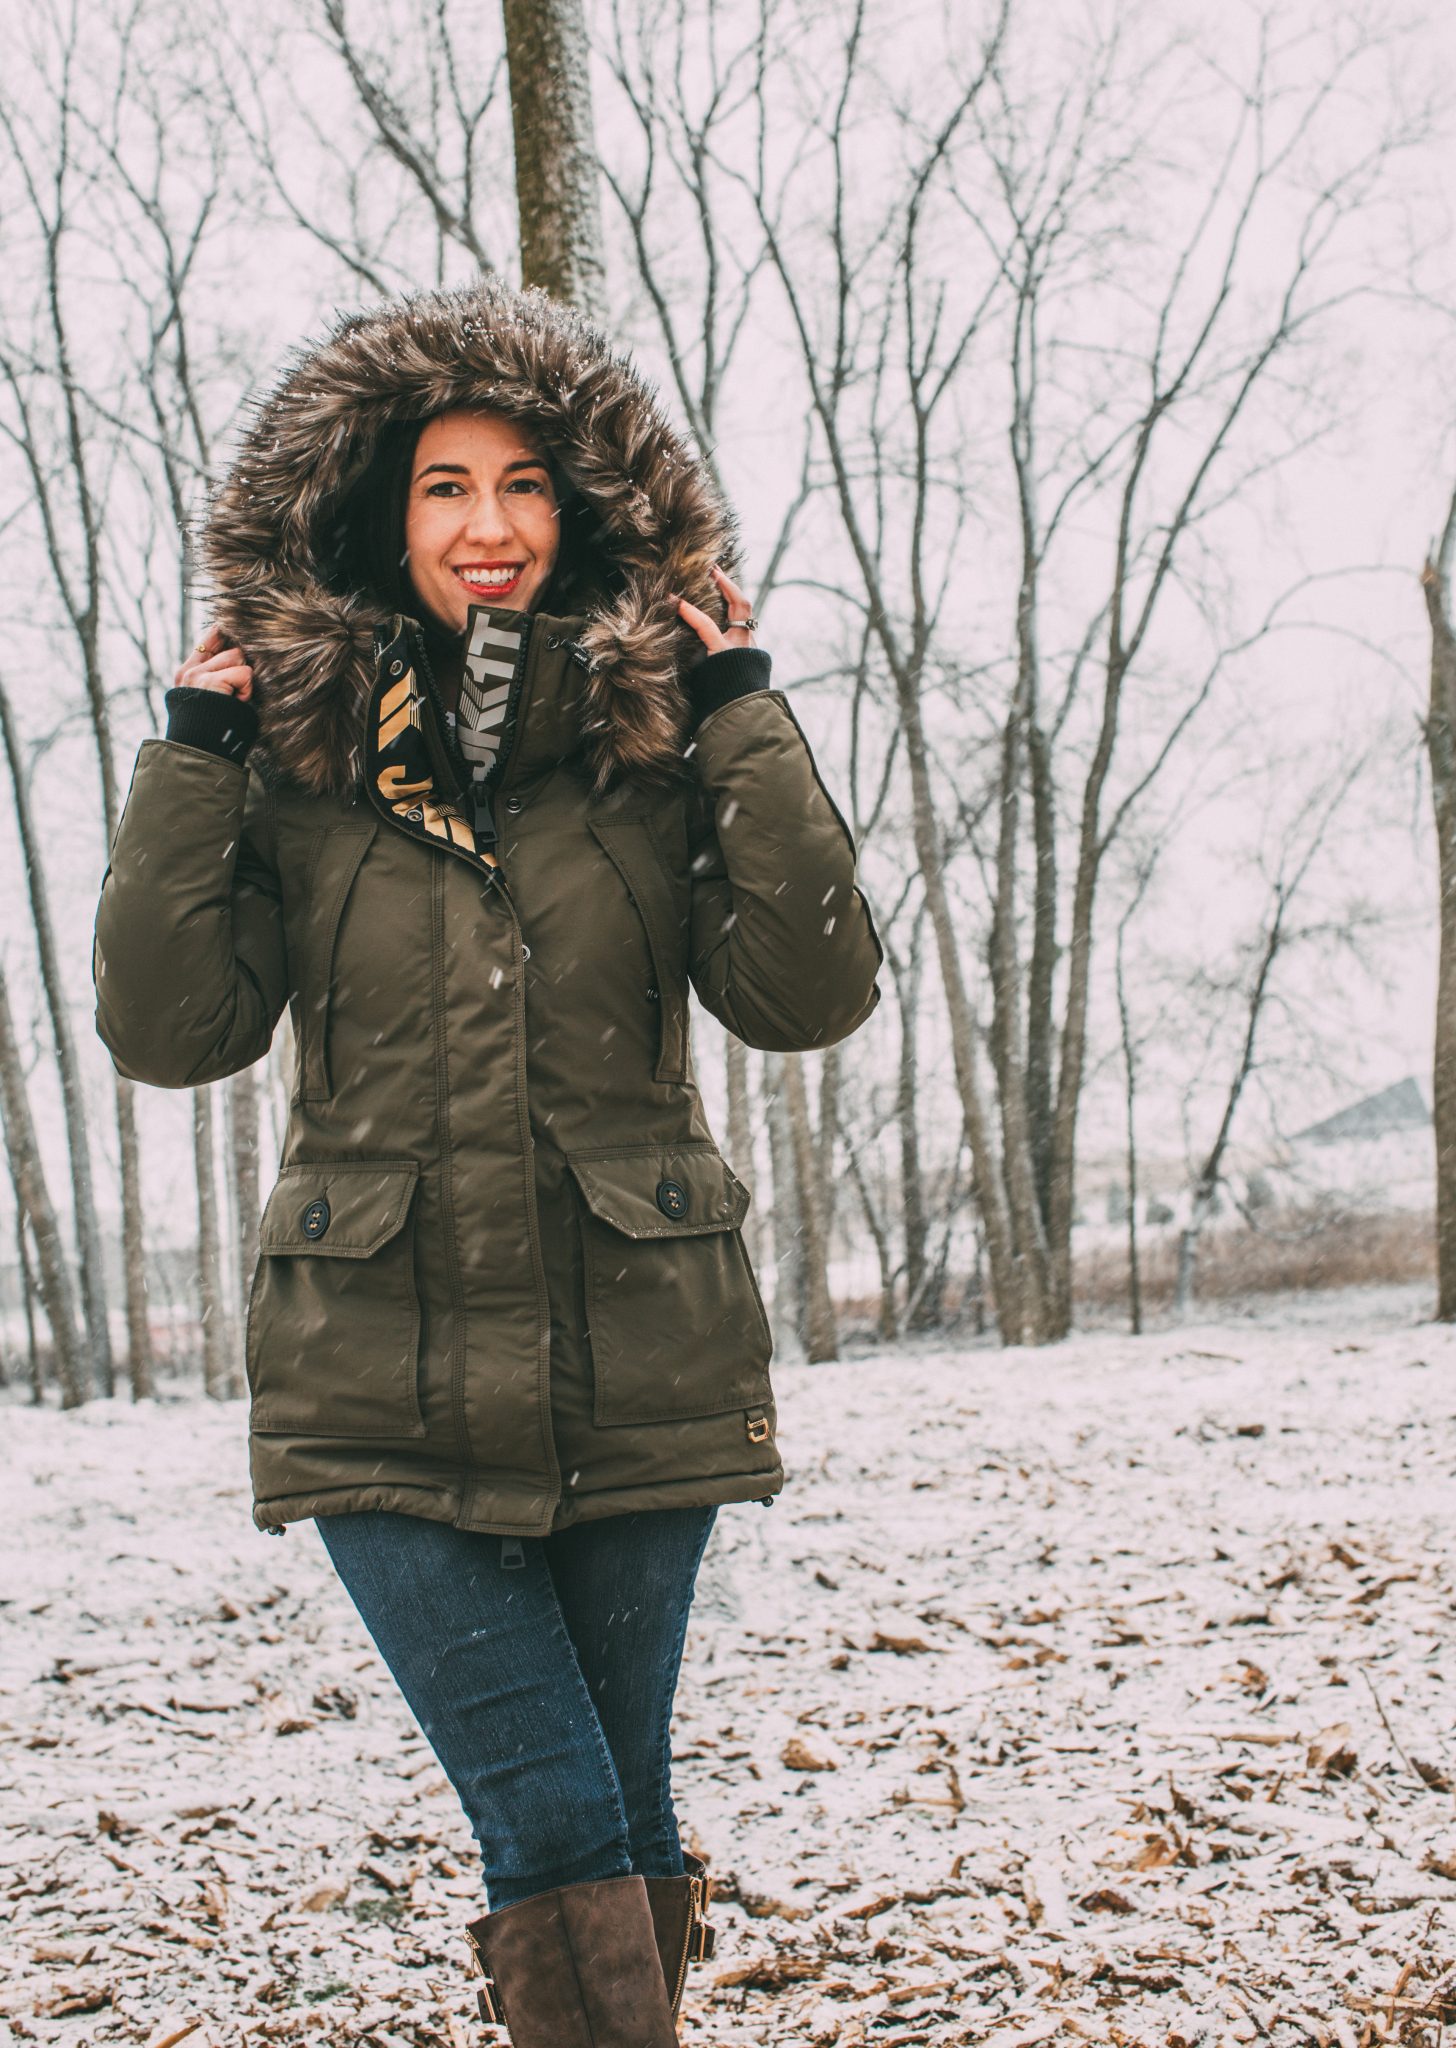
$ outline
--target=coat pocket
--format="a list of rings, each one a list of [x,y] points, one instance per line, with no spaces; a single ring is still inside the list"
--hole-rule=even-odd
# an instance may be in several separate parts
[[[566,1155],[578,1191],[588,1326],[595,1384],[594,1419],[599,1426],[655,1422],[715,1415],[768,1400],[771,1333],[740,1231],[750,1195],[709,1140],[597,1148]]]
[[[254,1431],[308,1436],[412,1438],[424,1434],[417,1382],[421,1316],[414,1266],[413,1202],[420,1169],[410,1160],[293,1164],[283,1169],[263,1213],[258,1261],[249,1304],[246,1357]]]

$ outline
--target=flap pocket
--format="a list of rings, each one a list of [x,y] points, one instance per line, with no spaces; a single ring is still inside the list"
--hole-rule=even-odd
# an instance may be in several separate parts
[[[679,1237],[740,1227],[747,1212],[751,1195],[710,1141],[686,1141],[679,1144],[601,1148],[568,1154],[567,1162],[592,1213],[630,1238]]]
[[[252,1430],[317,1438],[418,1439],[424,1432],[418,1385],[421,1310],[414,1268],[413,1200],[421,1171],[415,1161],[387,1159],[285,1166],[265,1208],[248,1320],[247,1369],[253,1399]]]
[[[749,1409],[769,1400],[770,1331],[739,1228],[749,1206],[749,1194],[708,1139],[591,1149],[567,1154],[567,1164],[582,1198],[579,1212],[588,1330],[594,1378],[594,1421],[601,1426],[677,1421]]]
[[[283,1169],[261,1219],[260,1250],[264,1253],[359,1259],[369,1259],[399,1231],[405,1219],[420,1169],[414,1161],[379,1161],[292,1165]]]

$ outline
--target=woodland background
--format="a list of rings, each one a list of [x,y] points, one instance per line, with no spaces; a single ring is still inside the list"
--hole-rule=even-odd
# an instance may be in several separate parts
[[[673,1733],[679,1814],[718,1884],[719,1961],[689,1988],[683,2038],[721,2048],[1077,2048],[1442,2048],[1456,2022],[1456,1722],[1449,1697],[1456,1281],[1456,441],[1450,203],[1456,30],[1436,8],[1037,0],[931,5],[855,0],[26,0],[8,13],[0,91],[0,901],[0,1474],[0,2043],[462,2048],[477,2035],[460,1931],[481,1893],[465,1822],[307,1526],[267,1545],[249,1522],[239,1327],[292,1076],[287,1024],[259,1068],[191,1096],[118,1083],[90,1027],[94,900],[134,751],[205,616],[184,536],[255,392],[339,309],[494,268],[582,304],[646,367],[739,510],[761,636],[851,824],[887,954],[882,1005],[862,1032],[825,1056],[762,1058],[696,1017],[697,1067],[727,1154],[756,1191],[749,1224],[775,1319],[783,1500],[723,1514],[704,1565]]]
[[[1431,650],[1449,641],[1452,521],[1449,33],[1418,11],[1149,5],[883,8],[866,0],[605,0],[589,9],[353,0],[248,9],[31,2],[14,17],[0,107],[0,526],[4,535],[5,934],[0,1032],[8,1180],[0,1286],[7,1382],[64,1400],[176,1381],[239,1389],[238,1328],[290,1082],[288,1024],[264,1067],[179,1100],[116,1081],[90,1027],[89,917],[132,757],[202,616],[184,533],[248,399],[338,308],[488,270],[545,277],[637,353],[740,512],[762,633],[850,818],[887,951],[884,1002],[868,1030],[823,1056],[759,1057],[697,1018],[697,1060],[728,1153],[756,1189],[750,1224],[785,1357],[913,1332],[1055,1341],[1080,1317],[1143,1320],[1272,1289],[1433,1273],[1438,861],[1451,743]]]

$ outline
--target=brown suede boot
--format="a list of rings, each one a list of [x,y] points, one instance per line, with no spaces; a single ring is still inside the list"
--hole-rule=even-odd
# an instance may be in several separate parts
[[[466,1930],[487,1985],[479,1994],[481,2017],[508,2028],[513,2048],[679,2048],[643,1877],[634,1875],[575,1884],[539,1894],[476,1920]]]
[[[715,1930],[706,1917],[713,1883],[702,1860],[684,1851],[685,1874],[681,1877],[645,1879],[661,1964],[673,2018],[679,2013],[689,1963],[710,1960],[715,1950]]]

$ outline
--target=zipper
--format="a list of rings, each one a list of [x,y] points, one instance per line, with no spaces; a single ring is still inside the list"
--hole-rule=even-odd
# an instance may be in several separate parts
[[[676,2016],[683,1995],[696,1925],[703,1911],[701,1898],[702,1879],[692,1874],[689,1878],[688,1912],[684,1930],[683,1941],[672,1992],[671,2009]]]

